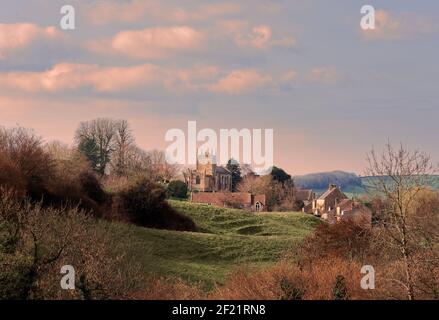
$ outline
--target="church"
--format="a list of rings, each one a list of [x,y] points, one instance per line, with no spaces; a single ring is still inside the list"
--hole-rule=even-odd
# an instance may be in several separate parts
[[[193,192],[232,192],[232,173],[224,167],[216,165],[216,158],[207,152],[197,157],[196,170],[188,169],[185,178],[189,190]]]

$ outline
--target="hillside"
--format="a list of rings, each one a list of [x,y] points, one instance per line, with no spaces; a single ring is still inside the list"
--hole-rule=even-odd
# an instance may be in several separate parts
[[[176,276],[189,281],[201,281],[206,287],[210,287],[215,283],[222,283],[229,272],[234,268],[243,264],[255,267],[263,267],[274,263],[282,254],[286,250],[301,242],[313,229],[318,222],[315,217],[299,213],[286,213],[254,214],[239,210],[226,209],[203,205],[177,201],[169,201],[173,207],[191,217],[200,229],[199,232],[181,232],[151,229],[116,223],[110,223],[110,228],[115,237],[129,237],[130,246],[126,250],[127,254],[133,262],[140,262],[142,270],[146,273],[172,276]]]
[[[360,177],[355,174],[342,171],[335,171],[331,172],[313,173],[308,175],[296,176],[294,178],[295,184],[299,187],[307,189],[314,189],[318,190],[323,189],[327,189],[330,183],[335,184],[344,188],[362,187],[362,182]]]
[[[294,178],[295,185],[300,188],[309,189],[313,189],[316,193],[318,195],[326,191],[330,183],[340,186],[344,193],[351,197],[355,195],[360,196],[366,193],[367,186],[372,184],[373,179],[378,179],[375,177],[360,177],[355,174],[342,171],[334,171],[332,172],[313,173],[308,175],[296,176]],[[439,176],[432,176],[430,187],[439,191]]]
[[[350,197],[364,194],[366,191],[363,185],[362,179],[354,173],[350,173],[342,171],[335,171],[331,172],[313,173],[307,175],[297,176],[293,177],[296,186],[300,188],[307,189],[312,189],[316,193],[317,197],[328,189],[329,184],[335,184],[340,187],[345,194]]]

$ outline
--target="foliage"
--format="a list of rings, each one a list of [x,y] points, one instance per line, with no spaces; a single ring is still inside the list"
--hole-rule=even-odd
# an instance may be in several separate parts
[[[275,166],[272,168],[271,175],[272,176],[274,181],[281,182],[281,183],[291,180],[291,175],[287,174],[284,170]]]
[[[179,198],[182,199],[187,198],[188,187],[187,186],[183,181],[177,180],[172,180],[167,186],[167,192],[169,197]]]
[[[226,167],[231,173],[232,175],[232,191],[235,192],[237,191],[238,185],[241,181],[242,180],[240,164],[235,160],[234,159],[230,159],[227,164]]]
[[[131,264],[121,263],[124,259],[120,247],[124,242],[123,238],[117,239],[111,235],[86,213],[75,208],[58,209],[49,207],[45,208],[38,204],[33,204],[25,200],[21,202],[13,192],[1,188],[0,198],[0,299],[99,299],[128,297],[131,293],[138,290],[137,282],[142,279],[136,267]],[[60,268],[64,265],[73,265],[76,272],[76,284],[77,290],[64,290],[60,288]],[[81,283],[81,279],[88,280]]]
[[[120,192],[118,196],[120,200],[120,204],[119,209],[127,215],[128,220],[138,225],[146,227],[162,229],[186,231],[192,231],[196,229],[195,225],[191,219],[184,215],[177,212],[170,207],[166,201],[166,191],[159,185],[146,178],[142,178],[137,181],[131,186]]]
[[[334,300],[348,300],[348,289],[347,289],[345,280],[344,276],[340,275],[337,275],[335,281],[333,289],[333,296]]]

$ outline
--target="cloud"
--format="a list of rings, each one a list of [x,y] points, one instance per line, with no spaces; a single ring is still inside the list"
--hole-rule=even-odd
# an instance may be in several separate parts
[[[272,35],[271,27],[266,26],[258,26],[253,28],[251,32],[245,35],[239,34],[236,36],[235,41],[238,46],[246,47],[247,46],[258,48],[260,49],[266,47],[271,39]]]
[[[272,76],[252,69],[244,70],[233,70],[229,72],[221,72],[217,66],[197,65],[190,68],[178,68],[166,67],[150,64],[144,64],[127,67],[102,67],[97,65],[66,63],[62,63],[54,66],[49,70],[41,72],[14,72],[0,73],[0,85],[5,88],[28,92],[47,92],[51,93],[69,91],[88,88],[98,92],[106,93],[139,90],[143,92],[149,89],[156,93],[161,91],[174,93],[211,92],[236,95],[249,92],[272,82]]]
[[[61,63],[46,71],[40,72],[11,72],[0,74],[0,85],[9,88],[29,92],[55,92],[77,90],[83,88],[90,88],[95,91],[100,92],[117,92],[135,90],[144,90],[148,88],[153,88],[170,92],[191,92],[202,90],[209,83],[214,82],[219,72],[218,68],[214,66],[195,66],[187,69],[179,68],[171,68],[163,67],[151,64],[145,64],[127,67],[102,67],[97,65],[66,63]]]
[[[264,49],[277,46],[282,47],[291,47],[296,44],[296,40],[293,36],[273,37],[273,32],[271,27],[266,25],[262,25],[250,27],[248,22],[233,20],[226,20],[218,23],[218,28],[221,33],[232,37],[236,45],[243,48],[249,48]]]
[[[92,64],[60,63],[45,71],[37,72],[10,72],[0,73],[0,87],[9,89],[33,93],[42,92],[51,93],[90,89],[95,92],[106,93],[136,92],[167,93],[177,94],[192,93],[213,93],[229,95],[238,95],[261,90],[268,92],[277,87],[297,83],[317,83],[330,85],[336,83],[340,78],[339,72],[333,67],[315,68],[302,75],[292,69],[277,75],[253,69],[241,69],[225,71],[214,65],[197,65],[187,68],[180,68],[150,64],[118,67],[114,66],[106,67]]]
[[[167,57],[171,54],[181,51],[188,51],[195,50],[201,47],[203,40],[203,34],[200,32],[188,26],[175,26],[177,27],[155,28],[147,28],[142,30],[122,31],[113,36],[112,38],[98,41],[94,41],[88,44],[88,48],[95,52],[107,54],[110,53],[123,55],[134,58],[143,59],[155,59]]]
[[[22,49],[27,47],[33,43],[38,40],[43,40],[54,39],[60,37],[61,35],[54,26],[43,28],[33,24],[27,23],[16,23],[14,24],[0,24],[0,59],[3,59],[16,50]]]
[[[292,69],[291,69],[287,71],[287,72],[282,75],[281,76],[280,80],[282,84],[291,83],[295,82],[298,78],[299,75],[297,71]]]
[[[144,65],[132,67],[119,68],[115,67],[107,68],[103,68],[96,65],[62,63],[56,65],[49,70],[42,72],[11,72],[0,75],[0,84],[13,88],[29,92],[54,92],[72,90],[78,89],[84,87],[91,87],[98,91],[102,91],[106,92],[126,89],[141,84],[139,83],[148,84],[152,82],[154,78],[155,67],[151,65]]]
[[[250,69],[244,70],[236,70],[231,72],[224,77],[218,80],[218,82],[209,87],[213,92],[230,94],[232,95],[245,93],[256,89],[270,83],[272,79],[270,75],[263,74],[259,71]]]
[[[154,20],[162,22],[167,21],[182,23],[183,22],[206,20],[220,16],[225,16],[237,13],[242,9],[239,5],[232,3],[220,3],[204,4],[198,5],[191,9],[184,8],[167,4],[162,1],[154,0],[134,0],[122,3],[116,1],[102,1],[86,6],[83,13],[88,21],[95,25],[103,25],[110,24],[114,22],[119,23],[133,23],[141,21],[146,17],[150,17]]]
[[[214,17],[221,17],[235,14],[240,13],[242,9],[241,6],[235,3],[231,3],[223,2],[224,3],[209,4],[205,4],[201,5],[198,9],[194,10],[193,14],[189,17],[195,20],[203,20],[210,19]]]
[[[307,81],[312,83],[329,84],[335,84],[341,77],[340,73],[338,71],[335,67],[318,67],[312,69],[307,73],[306,78]]]
[[[423,17],[410,13],[393,13],[382,10],[377,10],[375,13],[375,29],[361,30],[361,33],[364,38],[368,40],[399,40],[412,38],[418,35],[433,33],[438,31],[439,27],[438,23],[427,17]]]

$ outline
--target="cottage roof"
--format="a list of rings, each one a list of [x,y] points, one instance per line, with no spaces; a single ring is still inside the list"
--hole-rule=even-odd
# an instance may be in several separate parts
[[[332,188],[334,189],[329,189],[322,194],[319,198],[319,199],[323,199],[321,200],[325,199],[336,190],[338,189],[336,188]]]
[[[313,191],[314,190],[308,189],[297,189],[296,192],[295,196],[297,200],[305,201],[310,200],[312,199]]]

